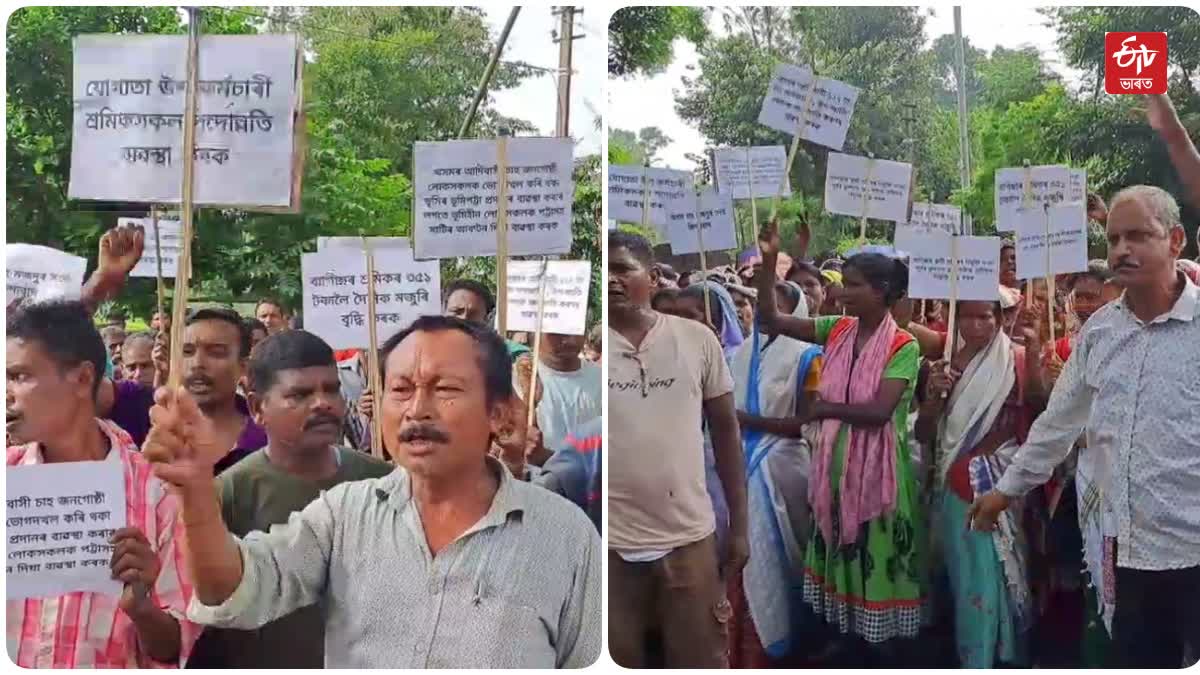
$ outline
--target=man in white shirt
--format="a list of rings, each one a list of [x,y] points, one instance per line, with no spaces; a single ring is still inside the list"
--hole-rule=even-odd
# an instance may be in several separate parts
[[[539,361],[538,378],[542,386],[542,397],[536,412],[538,427],[542,433],[542,443],[545,448],[554,449],[560,447],[570,432],[584,423],[602,415],[602,371],[598,364],[583,360],[580,356],[584,341],[583,336],[543,333]]]

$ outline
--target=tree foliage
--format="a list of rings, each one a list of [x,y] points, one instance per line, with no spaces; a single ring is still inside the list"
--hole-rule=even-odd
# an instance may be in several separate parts
[[[608,73],[613,76],[654,75],[663,71],[671,62],[673,55],[673,42],[678,38],[683,38],[698,44],[702,43],[708,36],[705,11],[699,8],[689,7],[635,6],[618,9],[610,18],[608,34]]]
[[[314,249],[317,235],[409,235],[412,203],[411,151],[414,141],[454,138],[494,45],[480,10],[448,7],[330,7],[220,8],[203,9],[203,33],[298,32],[306,40],[305,95],[307,130],[301,209],[299,214],[270,214],[205,208],[197,211],[193,268],[194,292],[200,297],[227,301],[246,300],[269,293],[296,307],[300,299],[299,272],[300,254]],[[182,14],[173,7],[29,7],[12,13],[7,34],[7,240],[47,244],[94,260],[99,237],[122,215],[143,215],[146,204],[76,202],[66,197],[70,166],[72,37],[83,33],[183,33],[186,27]],[[598,172],[577,172],[574,253],[599,260]],[[470,135],[521,134],[533,129],[528,123],[498,115],[486,97]],[[133,279],[118,303],[144,317],[154,303],[153,280]],[[492,284],[495,264],[488,258],[443,262],[444,280],[468,273]],[[492,92],[514,86],[530,74],[527,66],[507,64],[498,69]],[[598,281],[592,302],[598,307]]]

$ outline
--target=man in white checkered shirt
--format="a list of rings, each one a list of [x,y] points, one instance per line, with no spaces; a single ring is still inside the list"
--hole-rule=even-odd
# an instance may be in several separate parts
[[[1097,311],[1084,326],[1045,411],[994,490],[977,498],[970,512],[976,529],[993,529],[998,515],[1015,500],[1046,481],[1069,452],[1081,429],[1087,428],[1088,452],[1094,452],[1102,510],[1116,525],[1104,540],[1105,601],[1115,603],[1111,668],[1179,668],[1186,654],[1200,654],[1200,289],[1175,267],[1186,241],[1178,206],[1170,194],[1156,187],[1136,186],[1121,191],[1113,200],[1107,223],[1109,263],[1125,292],[1119,299]],[[1149,120],[1168,144],[1175,167],[1194,196],[1200,196],[1200,158],[1165,96],[1149,98]]]

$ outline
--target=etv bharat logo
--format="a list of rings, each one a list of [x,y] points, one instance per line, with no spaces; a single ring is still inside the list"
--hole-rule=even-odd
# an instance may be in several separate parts
[[[1108,32],[1105,37],[1105,89],[1108,94],[1161,94],[1167,91],[1167,37],[1165,32]]]

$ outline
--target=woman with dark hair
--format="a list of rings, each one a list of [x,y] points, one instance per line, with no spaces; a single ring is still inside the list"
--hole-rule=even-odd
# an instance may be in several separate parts
[[[1027,661],[1026,634],[1032,623],[1032,598],[1026,569],[1027,553],[1020,519],[1007,512],[999,529],[990,533],[965,529],[966,515],[975,495],[985,493],[997,482],[1025,438],[1038,411],[1027,398],[1024,346],[1016,345],[1002,329],[1003,316],[1000,302],[962,301],[957,306],[957,349],[949,360],[933,362],[916,427],[917,440],[933,449],[935,497],[931,522],[945,563],[953,604],[957,651],[962,667],[979,668],[1022,665]]]
[[[824,346],[824,360],[818,396],[806,410],[807,421],[821,421],[809,476],[809,498],[813,511],[813,531],[805,555],[803,603],[837,633],[862,639],[874,649],[854,651],[865,657],[879,657],[881,648],[894,652],[885,658],[893,664],[904,658],[895,652],[896,638],[915,638],[929,616],[925,610],[924,525],[920,514],[917,482],[910,464],[907,423],[918,375],[919,349],[912,336],[898,328],[890,309],[907,291],[908,271],[903,261],[876,253],[861,253],[844,262],[842,300],[847,315],[805,319],[782,315],[769,303],[760,304],[764,330]],[[769,223],[759,237],[764,269],[772,269],[780,245],[777,224]],[[757,280],[760,296],[772,291],[773,279],[761,274]]]

